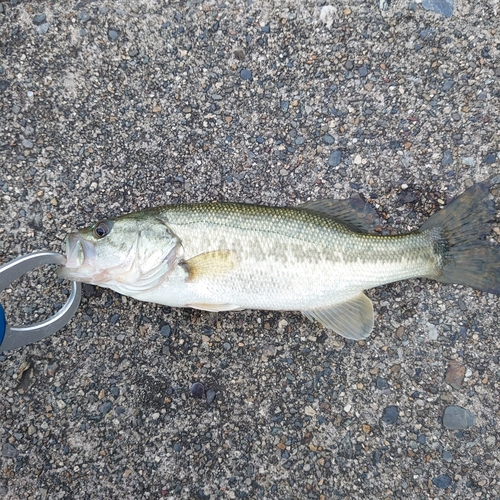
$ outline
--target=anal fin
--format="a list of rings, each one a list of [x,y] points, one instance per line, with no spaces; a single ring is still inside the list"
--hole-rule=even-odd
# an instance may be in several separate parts
[[[326,327],[333,330],[340,335],[346,338],[354,340],[361,340],[367,338],[373,329],[374,324],[373,303],[365,294],[361,293],[344,302],[335,304],[324,308],[306,311],[302,311],[305,316],[312,320],[316,320]]]
[[[213,312],[230,311],[243,310],[240,306],[232,304],[220,304],[198,303],[193,303],[186,306],[191,308],[200,310]]]

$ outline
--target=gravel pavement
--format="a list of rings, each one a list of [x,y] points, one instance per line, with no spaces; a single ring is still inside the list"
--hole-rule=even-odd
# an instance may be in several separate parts
[[[103,218],[165,203],[225,200],[293,206],[308,199],[360,195],[380,212],[385,233],[416,230],[429,215],[469,186],[500,171],[500,8],[497,1],[446,3],[443,15],[426,9],[433,2],[394,1],[383,11],[375,1],[349,0],[343,3],[280,1],[135,1],[27,2],[12,0],[0,4],[0,263],[41,248],[59,251],[66,232]],[[499,297],[456,286],[416,279],[369,290],[376,312],[375,331],[365,342],[352,342],[326,332],[297,313],[254,311],[214,314],[145,304],[87,284],[78,314],[68,326],[45,341],[0,355],[0,497],[12,499],[139,499],[176,498],[357,499],[500,498],[500,356]],[[60,306],[69,290],[68,282],[57,282],[53,268],[32,272],[0,296],[11,321],[35,321]],[[500,204],[500,189],[492,192]]]

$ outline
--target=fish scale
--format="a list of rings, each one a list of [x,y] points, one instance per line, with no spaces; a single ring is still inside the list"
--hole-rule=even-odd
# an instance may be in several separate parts
[[[190,205],[168,207],[158,214],[182,240],[186,261],[196,255],[224,248],[238,252],[241,258],[240,265],[230,273],[210,278],[208,283],[197,283],[201,303],[216,295],[221,303],[244,303],[246,308],[283,310],[296,308],[309,309],[320,307],[356,294],[367,288],[406,278],[435,275],[438,256],[433,253],[429,234],[417,234],[391,237],[353,233],[334,220],[304,211],[247,205],[198,204],[194,213]]]

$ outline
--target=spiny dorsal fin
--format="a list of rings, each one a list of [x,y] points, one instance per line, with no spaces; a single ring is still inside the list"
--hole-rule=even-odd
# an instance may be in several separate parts
[[[313,201],[309,201],[297,206],[296,208],[316,212],[334,219],[347,226],[351,229],[357,232],[366,232],[373,233],[376,226],[380,224],[380,220],[378,215],[374,208],[369,204],[364,202],[359,196],[355,196],[346,200],[325,199]]]
[[[237,254],[231,250],[216,250],[214,251],[206,252],[195,256],[181,264],[185,268],[188,273],[186,281],[190,282],[204,278],[213,278],[225,274],[235,268],[239,261]]]
[[[367,338],[373,329],[374,324],[373,305],[371,300],[362,293],[361,293],[345,302],[334,304],[328,307],[307,311],[302,311],[305,316],[312,320],[317,320],[326,327],[333,330],[340,335],[346,338],[354,340],[359,340]]]

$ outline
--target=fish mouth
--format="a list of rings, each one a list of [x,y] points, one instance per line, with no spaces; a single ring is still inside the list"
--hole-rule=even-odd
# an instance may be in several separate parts
[[[68,234],[65,241],[66,247],[66,265],[58,271],[59,277],[75,280],[81,280],[89,277],[94,271],[92,264],[95,257],[95,248],[92,243],[82,238],[79,233],[75,232]]]

